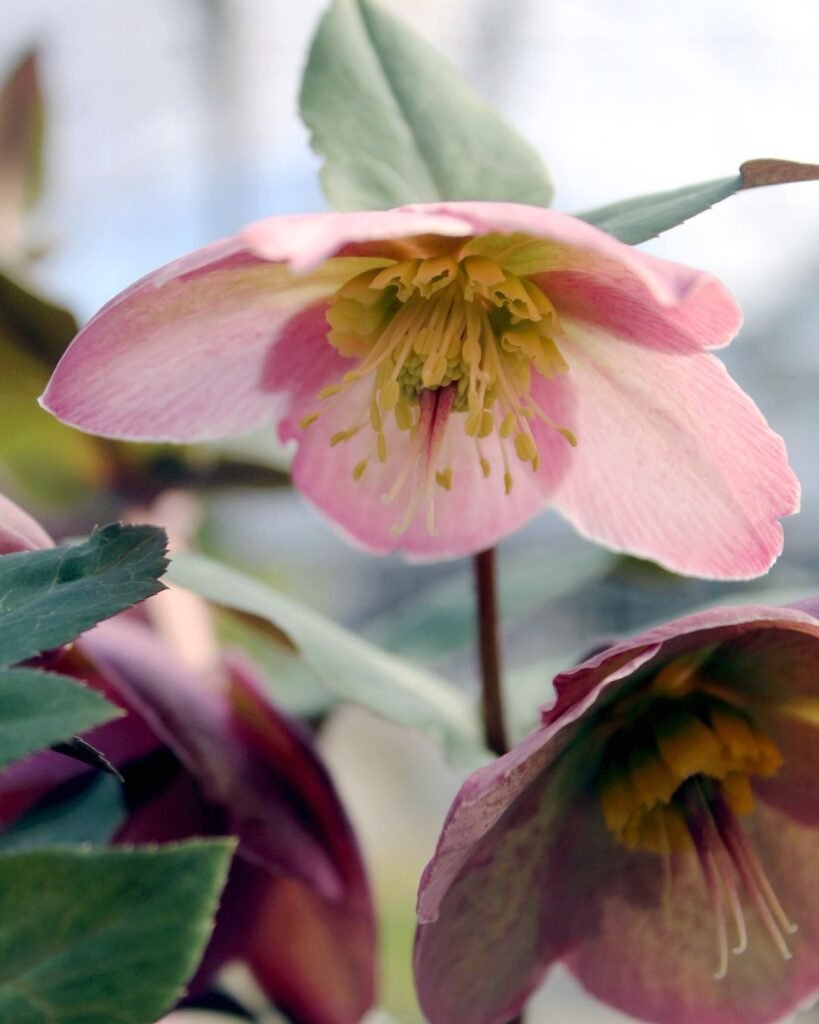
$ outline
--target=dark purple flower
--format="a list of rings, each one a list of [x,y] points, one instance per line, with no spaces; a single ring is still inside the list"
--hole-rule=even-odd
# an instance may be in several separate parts
[[[146,626],[122,618],[96,627],[73,647],[54,655],[50,667],[83,679],[126,710],[126,716],[91,732],[85,737],[124,774],[127,814],[113,841],[120,843],[169,842],[195,836],[233,834],[240,840],[208,951],[190,987],[192,994],[205,990],[217,969],[230,960],[244,961],[273,1002],[297,1024],[356,1024],[373,1004],[375,983],[375,921],[370,891],[357,842],[339,798],[306,730],[272,705],[248,664],[236,655],[226,660],[222,673],[212,678],[194,673],[174,657]],[[0,778],[0,825],[11,825],[46,796],[56,797],[59,785],[80,780],[87,767],[49,750],[12,766]]]

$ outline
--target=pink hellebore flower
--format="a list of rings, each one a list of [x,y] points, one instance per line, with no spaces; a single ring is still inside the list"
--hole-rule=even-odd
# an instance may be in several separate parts
[[[46,666],[84,680],[126,710],[127,716],[89,732],[85,737],[124,774],[126,815],[113,841],[119,843],[170,842],[196,836],[235,834],[240,839],[212,938],[198,973],[189,986],[192,996],[205,991],[218,968],[230,960],[244,961],[273,1002],[296,1024],[357,1024],[374,1002],[375,929],[373,904],[358,846],[342,805],[310,739],[300,725],[274,708],[248,666],[237,658],[229,661],[216,688],[175,660],[145,625],[122,618],[101,624],[70,647],[47,657]],[[51,809],[93,776],[80,763],[48,750],[13,765],[0,775],[0,828],[12,825],[45,799]]]
[[[86,431],[119,438],[189,442],[240,434],[276,422],[282,440],[298,442],[292,476],[298,488],[351,538],[373,553],[401,549],[412,558],[429,559],[469,554],[492,545],[550,504],[586,536],[612,547],[654,559],[679,572],[735,579],[763,574],[782,548],[779,518],[797,510],[798,489],[781,440],[708,350],[726,344],[739,328],[740,312],[722,284],[704,273],[648,256],[567,215],[517,204],[465,202],[414,206],[383,212],[313,214],[266,219],[154,272],[108,303],[79,334],[60,363],[41,401],[55,416]]]
[[[434,857],[421,880],[415,966],[421,1003],[431,1024],[504,1024],[516,1015],[551,964],[562,960],[593,995],[627,1013],[663,1024],[766,1024],[784,1019],[819,994],[819,630],[819,599],[800,608],[725,607],[669,623],[613,647],[555,678],[556,702],[542,711],[542,725],[504,757],[472,774],[454,800]]]

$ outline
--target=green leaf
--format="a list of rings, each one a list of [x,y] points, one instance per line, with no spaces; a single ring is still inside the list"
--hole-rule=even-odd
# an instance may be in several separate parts
[[[326,160],[320,176],[329,201],[339,209],[384,209],[408,203],[447,200],[503,200],[549,205],[553,191],[546,169],[534,149],[503,120],[433,47],[370,0],[335,0],[322,19],[314,39],[304,77],[300,100],[302,117],[311,130],[313,146]]]
[[[96,774],[80,781],[73,780],[49,794],[22,817],[0,833],[0,851],[7,852],[58,844],[83,843],[101,846],[109,843],[125,821],[126,811],[123,800],[123,787],[117,779],[110,775]]]
[[[177,1001],[197,964],[212,929],[213,918],[234,844],[227,839],[154,848],[102,850],[62,849],[0,855],[0,1020],[25,1024],[151,1024]]]
[[[67,642],[97,623],[164,589],[158,579],[167,565],[165,554],[167,539],[164,531],[154,527],[111,524],[94,531],[87,541],[48,549],[0,556],[0,664],[18,662]]]
[[[401,601],[378,616],[368,627],[368,635],[378,643],[399,654],[422,660],[449,654],[475,642],[475,609],[474,586],[469,568],[464,565],[464,570],[413,594],[410,601]],[[548,603],[563,598],[602,577],[615,562],[610,553],[586,544],[579,544],[565,549],[555,549],[548,557],[533,559],[528,551],[502,555],[499,577],[500,603],[503,624],[511,625],[536,612]]]
[[[328,688],[346,700],[360,705],[388,720],[421,731],[446,748],[452,760],[472,767],[488,756],[482,746],[476,708],[467,697],[444,680],[423,669],[404,663],[294,600],[254,579],[204,557],[190,554],[177,554],[169,567],[169,580],[215,602],[268,620],[297,646],[306,662]]]
[[[98,694],[70,678],[29,668],[12,668],[0,667],[0,767],[36,751],[116,717],[122,713]]]
[[[694,217],[741,190],[771,185],[815,180],[819,179],[819,165],[815,165],[772,159],[760,159],[743,162],[738,175],[692,185],[669,191],[629,199],[576,215],[581,219],[598,227],[622,241],[631,244],[638,244],[656,236]]]

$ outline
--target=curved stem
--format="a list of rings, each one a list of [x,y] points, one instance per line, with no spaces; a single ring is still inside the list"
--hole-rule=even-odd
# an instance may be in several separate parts
[[[506,753],[509,747],[503,703],[501,668],[501,652],[496,587],[495,548],[476,554],[474,561],[475,580],[477,604],[477,618],[484,738],[488,748],[498,755]]]

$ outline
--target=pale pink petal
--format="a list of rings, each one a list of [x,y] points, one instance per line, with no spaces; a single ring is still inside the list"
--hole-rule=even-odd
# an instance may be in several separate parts
[[[151,274],[101,310],[78,335],[58,365],[41,402],[55,416],[82,429],[111,437],[177,442],[211,439],[247,432],[274,421],[279,411],[266,370],[270,352],[294,314],[331,294],[345,280],[372,262],[354,260],[328,264],[311,275],[294,276],[285,267],[266,263],[245,252],[223,258],[220,249],[209,264],[196,259],[198,254]]]
[[[45,530],[30,516],[5,496],[0,495],[0,555],[49,547],[54,543]]]
[[[296,271],[310,270],[332,255],[354,253],[379,254],[379,243],[430,235],[456,238],[492,234],[522,234],[556,243],[544,263],[541,250],[536,265],[545,270],[581,269],[585,258],[598,257],[604,280],[628,290],[647,293],[657,303],[668,306],[693,298],[698,289],[718,287],[720,297],[706,300],[712,311],[721,303],[732,308],[734,334],[738,323],[736,308],[728,293],[710,275],[642,253],[579,219],[551,210],[522,204],[483,202],[453,202],[409,206],[387,211],[345,212],[282,216],[259,221],[243,229],[238,237],[245,246],[266,260],[288,262]],[[723,343],[729,338],[723,337],[711,343]]]
[[[588,324],[563,322],[568,334],[560,341],[576,403],[572,423],[579,445],[550,501],[582,534],[613,549],[653,559],[673,571],[710,578],[745,579],[765,573],[782,549],[782,528],[777,520],[798,510],[799,485],[787,462],[784,444],[715,358],[703,352],[683,357],[632,344]],[[551,382],[542,380],[539,393],[547,407]]]
[[[772,808],[760,805],[752,817],[742,822],[773,889],[799,930],[787,939],[793,958],[783,959],[748,900],[742,902],[749,933],[748,947],[742,954],[730,957],[727,976],[719,981],[712,978],[718,963],[716,928],[700,868],[694,856],[677,857],[668,911],[663,911],[662,859],[653,855],[628,853],[607,836],[601,825],[587,824],[587,835],[578,835],[578,849],[607,844],[612,870],[596,891],[597,918],[565,961],[589,992],[616,1008],[646,1020],[672,1024],[765,1024],[781,1021],[814,998],[819,988],[819,890],[814,881],[819,853],[819,831],[799,825]]]

